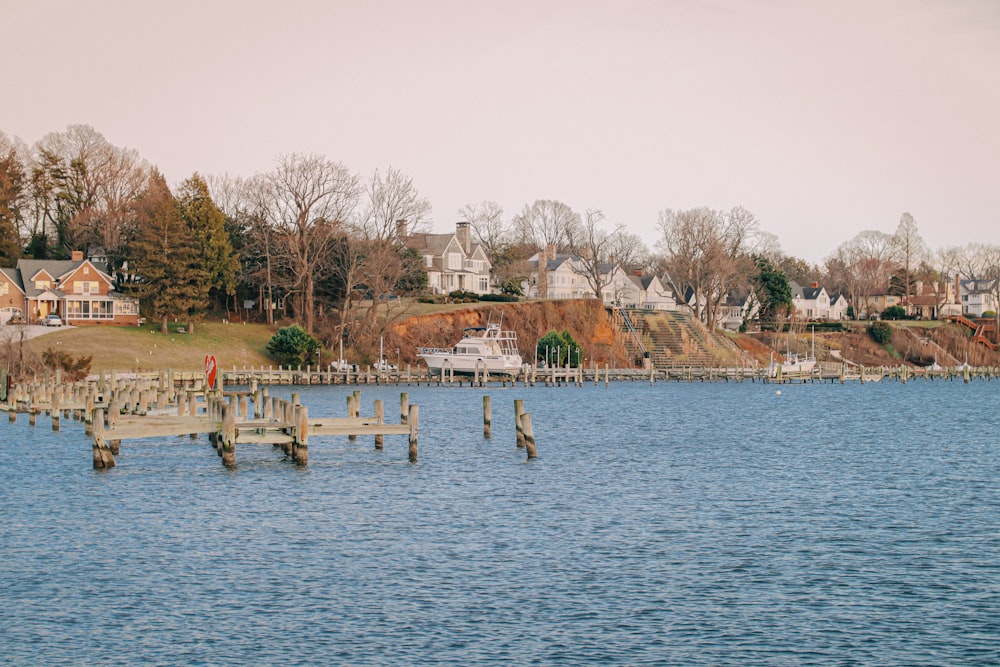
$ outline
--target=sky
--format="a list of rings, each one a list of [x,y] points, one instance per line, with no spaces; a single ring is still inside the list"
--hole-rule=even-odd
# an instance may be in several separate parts
[[[665,209],[746,207],[789,254],[817,264],[862,230],[894,231],[903,212],[909,212],[931,248],[978,242],[1000,244],[1000,3],[995,0],[588,0],[422,1],[253,0],[0,0],[0,21],[8,64],[0,70],[0,131],[29,143],[74,124],[90,125],[116,146],[135,149],[176,185],[193,174],[247,176],[272,170],[281,154],[319,154],[365,177],[391,166],[406,173],[432,206],[435,231],[452,231],[460,208],[488,200],[501,204],[508,220],[537,199],[558,199],[580,213],[595,208],[653,246],[659,241],[658,214]]]

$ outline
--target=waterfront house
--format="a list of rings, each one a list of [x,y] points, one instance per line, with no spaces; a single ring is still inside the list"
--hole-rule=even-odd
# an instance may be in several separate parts
[[[43,260],[23,259],[18,261],[16,267],[0,269],[0,321],[5,322],[18,317],[31,324],[41,323],[49,314],[59,315],[64,323],[75,325],[96,324],[123,325],[137,325],[139,321],[139,300],[117,293],[105,265],[84,258],[82,252],[74,250],[70,260]]]
[[[994,295],[994,287],[995,279],[985,280],[967,279],[958,281],[961,306],[961,314],[970,318],[982,317],[984,312],[990,311],[997,312],[997,305]]]
[[[445,294],[458,290],[480,294],[488,294],[491,290],[490,276],[492,265],[483,247],[479,244],[472,242],[470,222],[458,222],[454,233],[423,233],[407,234],[406,221],[397,221],[397,242],[421,254],[428,277],[428,287],[434,294]]]

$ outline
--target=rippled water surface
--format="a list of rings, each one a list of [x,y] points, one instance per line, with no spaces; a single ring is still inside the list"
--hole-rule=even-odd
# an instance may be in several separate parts
[[[420,407],[420,463],[408,464],[406,436],[386,436],[385,451],[375,452],[370,437],[312,439],[309,466],[300,469],[269,446],[238,446],[236,470],[226,470],[205,439],[173,438],[123,442],[117,469],[95,472],[82,426],[69,420],[54,434],[46,417],[0,427],[0,664],[385,665],[723,665],[986,665],[1000,662],[1000,382],[785,386],[754,384],[629,384],[576,388],[362,387],[363,413],[382,397],[390,420],[396,422],[401,389]],[[533,418],[540,458],[528,463],[514,444],[513,399],[522,398]],[[300,390],[313,417],[345,415],[347,388],[327,387]],[[493,438],[482,437],[482,394],[493,397]]]

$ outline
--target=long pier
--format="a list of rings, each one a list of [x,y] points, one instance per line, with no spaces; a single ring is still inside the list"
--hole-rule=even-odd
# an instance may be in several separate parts
[[[624,382],[756,382],[785,384],[808,382],[877,382],[885,379],[904,382],[915,380],[969,381],[973,379],[991,380],[1000,374],[1000,368],[993,367],[913,368],[905,365],[869,367],[823,362],[810,371],[771,376],[767,367],[660,366],[641,369],[604,366],[547,368],[527,366],[515,376],[491,374],[481,369],[470,375],[463,376],[448,372],[434,373],[425,368],[413,369],[408,366],[404,369],[390,371],[369,369],[356,372],[310,367],[292,369],[267,367],[223,370],[221,375],[227,384],[247,385],[253,382],[271,385],[365,385],[374,384],[451,386],[536,385],[559,386]],[[197,378],[198,373],[190,373],[191,378]]]

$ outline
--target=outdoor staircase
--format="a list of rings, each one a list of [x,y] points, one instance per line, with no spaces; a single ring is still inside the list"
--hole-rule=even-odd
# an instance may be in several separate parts
[[[980,319],[979,321],[974,321],[960,315],[949,315],[947,319],[962,325],[972,330],[971,340],[976,343],[982,344],[992,351],[997,349],[996,337],[997,338],[995,326],[992,321]]]
[[[718,337],[710,335],[705,327],[688,312],[658,311],[646,311],[634,309],[611,309],[612,322],[623,332],[623,341],[631,356],[638,359],[648,355],[655,367],[682,366],[708,367],[718,363],[711,351],[720,347],[721,343]],[[733,353],[740,354],[733,345]]]

